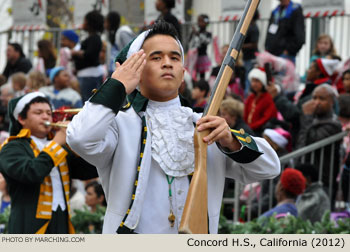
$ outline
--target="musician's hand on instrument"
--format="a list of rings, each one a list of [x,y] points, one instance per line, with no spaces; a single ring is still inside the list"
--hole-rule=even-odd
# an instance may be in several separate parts
[[[213,142],[217,142],[223,147],[230,149],[231,151],[235,151],[239,149],[241,146],[237,139],[235,139],[232,135],[229,127],[225,119],[221,117],[217,116],[205,116],[198,120],[197,123],[197,131],[211,130],[211,131],[209,135],[203,138],[203,141],[208,143],[208,145],[212,144]]]
[[[142,49],[140,51],[134,54],[129,58],[128,58],[121,66],[119,62],[116,62],[116,68],[111,77],[119,81],[125,86],[126,91],[127,95],[134,91],[136,87],[139,83],[141,75],[142,72],[146,63],[146,55]]]
[[[57,130],[53,139],[53,141],[62,146],[66,144],[66,127],[59,127],[55,127],[55,129],[57,128]],[[66,125],[71,121],[59,121],[61,122],[57,122],[57,123]]]

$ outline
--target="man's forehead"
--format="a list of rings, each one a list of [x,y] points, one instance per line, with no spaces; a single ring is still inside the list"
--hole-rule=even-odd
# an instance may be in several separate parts
[[[141,48],[145,50],[156,51],[160,51],[169,50],[173,51],[175,50],[179,52],[181,55],[181,50],[179,45],[175,38],[169,35],[157,34],[145,40]]]
[[[32,103],[30,106],[30,109],[43,109],[47,110],[47,109],[51,110],[50,105],[48,103],[44,102],[34,102],[36,103]]]

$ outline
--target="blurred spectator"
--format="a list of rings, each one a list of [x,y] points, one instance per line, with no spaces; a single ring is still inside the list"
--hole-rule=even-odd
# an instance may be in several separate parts
[[[247,97],[249,93],[250,89],[250,83],[248,79],[248,74],[253,68],[256,57],[255,53],[259,52],[258,51],[259,31],[256,21],[259,17],[259,13],[258,10],[257,10],[253,17],[253,18],[247,32],[246,37],[242,46],[243,59],[244,63],[245,75],[245,81],[244,96]]]
[[[7,63],[5,68],[3,74],[6,78],[8,80],[11,75],[17,72],[21,72],[28,73],[29,71],[32,67],[32,63],[26,58],[24,54],[21,46],[17,43],[9,43],[6,51],[7,59]]]
[[[185,99],[189,106],[190,106],[193,104],[191,91],[193,87],[192,80],[192,79],[189,73],[185,69],[184,75],[184,79],[179,88],[179,94]]]
[[[38,55],[39,59],[38,66],[35,68],[48,76],[49,76],[50,72],[51,69],[55,67],[57,58],[55,49],[53,44],[51,41],[43,39],[44,40],[40,40],[37,42],[38,48]]]
[[[68,107],[77,108],[81,108],[83,104],[82,103],[81,96],[76,91],[69,87],[70,77],[67,71],[62,67],[56,67],[51,70],[50,75],[50,80],[53,85],[40,88],[39,91],[45,94],[50,101],[54,108],[54,109],[58,109],[63,106]]]
[[[88,184],[87,184],[85,188],[86,192],[85,201],[86,205],[89,207],[91,212],[95,212],[98,204],[99,205],[106,207],[107,205],[102,186],[99,182],[95,181],[93,181]]]
[[[303,11],[301,5],[293,2],[289,0],[279,0],[280,4],[272,11],[271,16],[269,22],[265,45],[266,50],[274,55],[286,58],[290,60],[295,64],[295,58],[302,46],[305,42],[305,28]]]
[[[243,121],[244,106],[243,102],[239,101],[240,100],[230,98],[226,98],[222,103],[220,107],[219,114],[219,115],[225,119],[230,128],[236,130],[240,130],[242,129],[247,133],[254,136],[254,133],[247,124]]]
[[[77,33],[73,30],[63,30],[61,34],[61,47],[59,53],[59,57],[58,64],[56,65],[65,67],[68,72],[72,77],[75,72],[75,67],[73,62],[72,61],[71,50],[76,50],[74,51],[80,50],[79,37]]]
[[[102,80],[104,81],[108,76],[108,68],[106,63],[107,51],[107,42],[103,41],[102,42],[102,47],[99,55],[99,59],[100,63],[99,67],[103,73],[103,75]]]
[[[14,97],[18,97],[24,95],[25,93],[25,89],[27,78],[25,74],[21,72],[20,72],[13,74],[11,78],[12,83],[12,87],[15,93]]]
[[[345,71],[344,70],[342,78],[343,84],[345,91],[345,92],[350,94],[350,69]]]
[[[304,192],[298,197],[296,204],[298,212],[298,216],[304,220],[308,220],[313,223],[317,221],[321,221],[323,216],[327,210],[330,210],[330,201],[328,196],[322,187],[322,183],[318,181],[318,172],[315,166],[310,164],[302,164],[295,167],[302,173],[306,179],[306,188]]]
[[[332,57],[337,55],[332,39],[328,34],[321,34],[318,38],[314,49],[312,53],[312,55],[310,59],[310,63],[319,58],[325,58],[328,56]]]
[[[266,91],[267,81],[266,74],[262,69],[255,68],[249,73],[248,77],[251,83],[251,89],[252,93],[247,99],[245,103],[244,115],[244,119],[250,127],[257,135],[261,135],[264,125],[271,119],[277,117],[277,110],[275,106],[272,98],[270,94]]]
[[[78,180],[77,180],[73,179],[71,184],[70,197],[69,201],[70,205],[70,214],[72,217],[75,213],[74,209],[75,210],[84,210],[84,206],[86,206],[84,194],[79,190],[78,191],[77,184],[77,183],[82,181]]]
[[[304,89],[299,93],[295,94],[296,104],[289,100],[283,93],[280,86],[275,84],[271,82],[266,88],[272,97],[273,97],[274,103],[277,109],[281,114],[286,122],[292,124],[291,132],[292,134],[293,146],[297,145],[296,144],[297,137],[300,127],[300,117],[302,113],[302,106],[305,102],[309,101],[312,97],[312,93],[314,89],[324,83],[330,83],[330,77],[334,72],[339,62],[338,60],[322,59],[318,59],[312,62],[307,72],[307,82]]]
[[[80,86],[81,94],[84,103],[92,94],[92,90],[99,87],[102,83],[104,71],[99,67],[100,63],[99,58],[102,47],[102,42],[99,34],[103,32],[103,28],[104,18],[100,13],[96,11],[92,11],[87,13],[84,18],[83,29],[88,32],[88,36],[81,44],[81,49],[77,51],[72,51],[72,55],[75,65],[77,71],[77,75]]]
[[[190,43],[189,46],[191,48],[196,48],[197,50],[197,59],[196,61],[194,70],[200,75],[200,79],[204,79],[205,77],[205,73],[208,72],[211,66],[211,62],[207,54],[207,47],[209,43],[211,43],[212,38],[212,34],[210,32],[206,31],[206,28],[209,23],[209,19],[208,15],[204,14],[200,14],[197,19],[198,25],[199,30],[198,30],[194,27],[192,27],[192,32],[189,38]]]
[[[1,97],[0,95],[1,105],[6,108],[7,108],[9,101],[13,98],[15,94],[13,89],[10,83],[9,83],[2,86],[1,85],[0,91]]]
[[[134,32],[132,30],[129,26],[125,25],[120,26],[120,17],[119,13],[115,11],[110,11],[107,15],[104,21],[104,27],[107,31],[109,44],[108,54],[108,60],[106,61],[108,65],[108,70],[110,76],[115,69],[115,59],[118,54],[135,36]]]
[[[277,184],[275,194],[277,201],[277,206],[261,215],[261,217],[270,217],[276,214],[276,218],[284,217],[289,214],[298,217],[298,212],[295,203],[297,196],[303,193],[305,189],[306,185],[306,179],[300,171],[290,168],[286,168],[282,173],[280,179]]]
[[[11,83],[9,83],[0,87],[0,124],[1,140],[4,140],[5,137],[6,139],[8,135],[9,134],[3,133],[8,131],[9,129],[10,118],[7,112],[8,106],[9,101],[14,97],[14,92],[10,84]]]
[[[210,90],[210,88],[208,82],[203,79],[201,79],[193,85],[192,93],[193,107],[196,112],[203,112],[204,109],[207,104],[207,97]]]
[[[0,86],[1,86],[6,83],[6,77],[5,76],[0,74]]]
[[[263,136],[266,140],[276,152],[279,157],[280,157],[286,154],[292,150],[292,143],[291,134],[287,131],[282,128],[279,128],[271,129],[268,128],[264,130],[263,135]]]
[[[241,100],[242,99],[244,98],[244,91],[243,89],[245,81],[245,70],[243,66],[242,55],[243,54],[240,54],[236,62],[235,66],[235,70],[234,70],[228,85],[226,95],[230,95],[234,94],[239,96]],[[220,65],[213,68],[212,69],[209,80],[209,84],[211,88],[212,89],[215,83],[215,81],[219,73],[221,66],[223,60],[229,48],[229,46],[230,45],[226,44],[221,47],[221,63]]]
[[[311,100],[303,104],[303,113],[300,120],[301,124],[297,143],[297,147],[300,148],[316,142],[325,139],[342,131],[342,127],[333,110],[333,105],[336,103],[337,95],[336,91],[329,84],[323,84],[314,89]],[[322,181],[324,186],[328,189],[331,184],[332,195],[330,195],[333,204],[334,202],[337,189],[336,177],[339,172],[340,162],[340,141],[334,143],[334,153],[332,157],[331,152],[332,143],[324,147],[324,153],[328,153],[330,155],[324,155],[323,160],[320,160],[321,154],[320,150],[315,151],[314,162],[313,164],[321,170],[322,168]],[[311,154],[307,154],[305,160],[306,162],[310,162],[311,158]],[[333,157],[334,159],[333,167],[331,168],[331,163]],[[322,162],[323,166],[320,168]]]
[[[161,12],[161,13],[157,19],[157,20],[162,19],[168,23],[172,24],[175,28],[178,34],[178,37],[181,42],[181,40],[182,36],[180,24],[177,18],[171,13],[171,8],[172,10],[175,6],[175,0],[157,0],[155,4],[157,11]]]
[[[341,187],[343,195],[343,200],[350,203],[350,147],[350,138],[349,133],[348,135],[344,137],[343,142],[344,157],[342,162],[341,175]],[[338,97],[339,106],[339,114],[338,118],[340,121],[342,125],[342,129],[345,130],[350,130],[350,94],[343,94]]]
[[[6,182],[2,174],[0,172],[0,214],[4,212],[6,208],[10,206],[11,202],[10,196],[8,192],[8,187]]]
[[[319,58],[323,58],[334,59],[333,57],[336,56],[336,51],[331,37],[327,34],[321,34],[318,38],[310,59],[310,65],[315,60]],[[306,72],[305,74],[301,79],[302,83],[306,81]]]
[[[26,91],[27,93],[35,91],[37,91],[42,87],[46,86],[47,82],[47,77],[42,73],[38,71],[33,71],[29,73],[26,84]]]
[[[0,103],[0,147],[2,143],[8,136],[8,133],[7,133],[9,126],[9,119],[7,113],[7,107],[5,107]]]

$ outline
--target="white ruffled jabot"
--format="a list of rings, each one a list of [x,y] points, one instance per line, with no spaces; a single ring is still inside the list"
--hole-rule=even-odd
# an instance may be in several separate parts
[[[161,168],[167,175],[177,177],[186,176],[194,171],[194,150],[193,139],[194,127],[193,123],[194,121],[192,108],[182,107],[180,103],[179,97],[176,98],[166,102],[161,102],[149,101],[146,111],[146,117],[151,135],[152,142],[151,146],[152,150],[152,157],[157,161]]]

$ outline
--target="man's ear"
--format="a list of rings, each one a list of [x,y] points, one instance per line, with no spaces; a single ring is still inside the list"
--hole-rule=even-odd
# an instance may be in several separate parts
[[[21,124],[22,128],[25,123],[25,119],[23,119],[19,114],[18,117],[18,122]]]
[[[182,71],[183,71],[182,79],[181,83],[185,81],[184,80],[185,69],[184,66]]]

